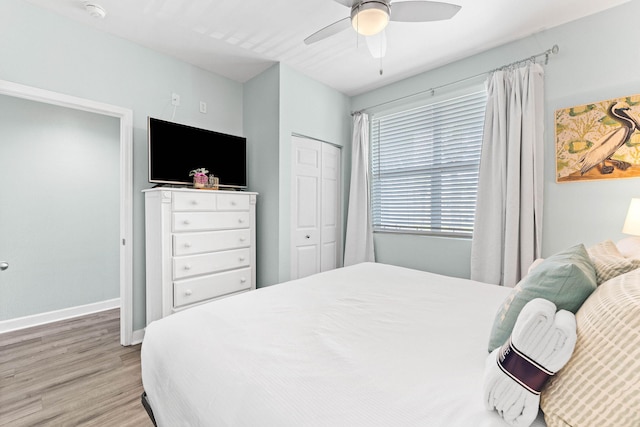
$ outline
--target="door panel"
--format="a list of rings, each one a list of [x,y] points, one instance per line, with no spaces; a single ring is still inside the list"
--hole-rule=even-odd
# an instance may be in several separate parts
[[[330,242],[328,243],[323,243],[322,247],[321,260],[321,271],[326,271],[334,269],[338,267],[337,262],[338,259],[336,242]]]
[[[341,265],[341,252],[339,251],[340,231],[339,223],[340,219],[340,168],[341,164],[340,157],[341,152],[339,148],[325,143],[322,147],[322,195],[321,204],[322,214],[321,243],[322,247],[321,262],[321,271],[325,271],[336,268]]]
[[[329,144],[306,138],[293,136],[292,140],[293,144],[292,187],[291,272],[291,279],[299,278],[341,266],[340,188],[341,184],[340,177],[341,166],[340,159],[340,149]]]
[[[296,274],[295,278],[302,278],[314,274],[318,272],[317,261],[319,259],[318,254],[318,246],[316,243],[315,245],[299,246],[296,249],[297,258],[296,269]]]
[[[314,229],[318,229],[318,213],[317,204],[319,185],[319,180],[317,176],[297,176],[297,191],[296,193],[298,201],[297,218],[296,218],[298,228]]]
[[[321,156],[320,143],[317,141],[293,137],[294,162],[292,166],[294,187],[292,194],[292,239],[291,266],[292,278],[299,278],[320,272],[320,219],[319,199],[321,188],[320,173],[321,175],[320,162]]]

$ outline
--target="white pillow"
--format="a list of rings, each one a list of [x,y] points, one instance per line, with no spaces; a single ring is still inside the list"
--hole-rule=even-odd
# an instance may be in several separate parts
[[[617,242],[616,245],[619,251],[624,257],[629,258],[640,259],[640,237],[634,237],[625,238]]]

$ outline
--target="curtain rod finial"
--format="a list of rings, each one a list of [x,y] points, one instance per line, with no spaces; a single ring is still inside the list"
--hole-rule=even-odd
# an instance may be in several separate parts
[[[559,47],[556,43],[552,48],[551,51],[553,54],[557,54],[559,51]]]

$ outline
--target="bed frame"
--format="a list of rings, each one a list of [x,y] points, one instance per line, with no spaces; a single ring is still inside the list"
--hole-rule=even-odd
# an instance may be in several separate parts
[[[148,400],[146,392],[143,392],[141,396],[141,400],[142,404],[151,420],[154,426],[157,427],[157,424],[154,416],[153,411]]]

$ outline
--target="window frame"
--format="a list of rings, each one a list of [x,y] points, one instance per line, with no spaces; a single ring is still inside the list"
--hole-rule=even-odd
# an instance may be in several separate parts
[[[371,179],[370,193],[373,233],[419,235],[446,238],[472,239],[475,223],[475,211],[477,204],[477,194],[483,130],[486,111],[487,90],[485,84],[479,85],[475,84],[455,91],[451,91],[435,96],[420,99],[410,103],[406,102],[391,109],[372,112],[369,131],[370,137],[370,160],[369,171]],[[376,161],[375,153],[374,127],[382,119],[421,109],[428,109],[435,105],[440,105],[450,103],[456,99],[477,96],[482,100],[482,110],[474,120],[481,120],[480,132],[476,139],[478,152],[476,161],[477,165],[475,179],[476,183],[474,188],[473,215],[471,222],[471,229],[467,231],[452,231],[446,228],[435,228],[430,227],[397,229],[382,226],[378,222],[374,206],[376,202],[376,179],[374,162]],[[467,224],[469,221],[461,221],[460,224]],[[438,210],[441,217],[442,206]],[[449,154],[453,153],[450,149]]]

